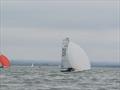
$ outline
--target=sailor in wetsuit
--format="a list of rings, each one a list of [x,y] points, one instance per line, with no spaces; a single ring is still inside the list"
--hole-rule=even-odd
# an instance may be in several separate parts
[[[61,72],[69,72],[74,71],[74,68],[68,68],[65,70],[61,70]]]

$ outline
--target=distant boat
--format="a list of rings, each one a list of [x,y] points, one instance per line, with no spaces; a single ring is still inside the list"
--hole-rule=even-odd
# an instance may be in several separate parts
[[[70,41],[69,38],[67,38],[63,40],[62,55],[61,70],[62,72],[66,72],[66,71],[70,72],[71,71],[80,71],[92,69],[91,68],[90,62],[87,55],[83,49],[78,45],[77,44]]]
[[[31,67],[34,67],[34,64],[32,62]]]
[[[0,55],[0,68],[9,68],[10,66],[10,61],[9,60],[5,55],[1,54]]]

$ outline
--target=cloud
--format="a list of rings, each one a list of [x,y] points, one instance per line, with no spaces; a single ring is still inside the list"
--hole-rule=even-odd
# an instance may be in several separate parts
[[[3,17],[4,26],[9,27],[24,27],[39,28],[43,27],[55,28],[53,27],[60,28],[74,28],[79,29],[77,28],[86,29],[102,29],[115,28],[116,26],[116,22],[118,21],[117,10],[116,12],[117,8],[118,10],[117,1],[109,0],[111,1],[104,0],[106,1],[101,0],[101,1],[96,0],[86,1],[76,1],[68,0],[64,1],[52,0],[51,1],[45,0],[46,1],[40,0],[35,0],[37,1],[31,0],[24,0],[26,1],[20,0],[11,0],[13,1],[8,0],[7,1],[3,1],[3,7],[1,14]],[[73,3],[70,2],[75,2]]]
[[[75,0],[76,1],[70,0],[2,0],[1,5],[2,5],[1,12],[1,48],[2,52],[6,54],[12,59],[32,59],[41,60],[56,61],[60,61],[61,57],[61,45],[62,39],[68,36],[72,39],[71,40],[79,44],[87,53],[90,59],[90,60],[100,62],[98,61],[116,62],[116,64],[119,60],[119,48],[118,46],[120,42],[119,41],[119,29],[118,25],[119,19],[118,12],[119,8],[117,4],[119,0],[79,0],[81,1]]]
[[[63,39],[67,36],[69,36],[71,40],[79,44],[87,53],[91,61],[101,61],[118,62],[118,54],[117,56],[118,51],[118,47],[116,46],[119,42],[118,37],[116,37],[116,32],[113,30],[104,30],[100,31],[96,30],[72,30],[68,30],[48,28],[7,28],[3,30],[2,48],[3,52],[7,54],[13,59],[25,59],[29,60],[30,59],[54,61],[60,61],[61,57],[61,47],[62,39]]]

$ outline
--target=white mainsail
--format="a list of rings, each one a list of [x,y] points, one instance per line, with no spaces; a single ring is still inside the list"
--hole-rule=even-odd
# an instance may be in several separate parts
[[[64,41],[63,39],[63,43],[62,46],[63,44],[62,49],[62,59],[61,68],[65,69],[69,67],[70,69],[71,65],[68,59],[68,47],[69,39],[67,37]]]
[[[67,38],[63,41],[64,43],[63,42],[62,55],[62,66],[61,64],[62,68],[64,68],[69,69],[67,68],[72,68],[76,71],[80,71],[87,70],[91,68],[90,62],[87,55],[83,49],[78,45],[70,41],[69,42],[69,38]]]

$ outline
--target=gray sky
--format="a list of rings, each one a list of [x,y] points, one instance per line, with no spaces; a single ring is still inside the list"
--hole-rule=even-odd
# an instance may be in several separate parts
[[[120,0],[1,0],[1,40],[1,45],[0,50],[4,53],[11,59],[19,59],[32,60],[30,59],[40,60],[55,61],[60,62],[61,58],[61,46],[62,38],[63,40],[66,36],[70,36],[71,40],[79,44],[87,53],[89,57],[92,62],[107,62],[118,63],[119,61],[119,49],[118,44],[120,43],[119,40],[119,6],[118,1]]]

